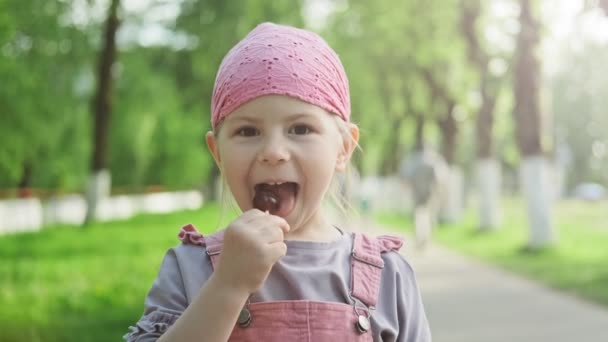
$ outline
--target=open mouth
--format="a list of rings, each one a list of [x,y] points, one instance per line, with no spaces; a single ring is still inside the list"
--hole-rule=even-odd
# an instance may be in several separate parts
[[[254,188],[255,194],[253,200],[253,206],[262,211],[267,211],[274,215],[285,217],[292,211],[295,206],[296,198],[300,186],[294,182],[274,182],[272,183],[257,183]]]

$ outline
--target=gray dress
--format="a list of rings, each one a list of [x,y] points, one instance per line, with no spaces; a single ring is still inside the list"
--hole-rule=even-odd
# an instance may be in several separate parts
[[[251,297],[251,303],[288,300],[302,300],[349,303],[351,254],[353,240],[352,233],[344,233],[339,239],[329,242],[287,241],[287,254],[275,264],[262,288]],[[124,338],[129,341],[155,341],[172,325],[191,302],[214,270],[204,247],[191,244],[182,244],[171,249],[166,253],[157,278],[154,282],[145,300],[145,308],[143,316]],[[404,257],[396,252],[382,253],[384,267],[381,274],[381,285],[376,310],[373,311],[371,322],[374,341],[391,341],[424,342],[431,341],[430,331],[413,270]]]

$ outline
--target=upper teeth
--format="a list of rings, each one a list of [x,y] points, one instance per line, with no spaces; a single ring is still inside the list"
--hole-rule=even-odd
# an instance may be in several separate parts
[[[273,185],[280,185],[284,183],[285,182],[270,182],[266,184]]]

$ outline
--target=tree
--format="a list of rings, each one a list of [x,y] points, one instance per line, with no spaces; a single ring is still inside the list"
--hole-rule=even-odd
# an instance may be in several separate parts
[[[431,110],[435,111],[436,122],[441,134],[441,153],[446,165],[446,169],[439,181],[441,187],[440,196],[440,207],[439,218],[444,222],[453,222],[459,218],[463,207],[462,203],[464,198],[464,186],[463,175],[461,170],[457,163],[456,156],[459,127],[458,123],[455,117],[456,97],[448,87],[438,80],[438,76],[427,70],[422,71],[431,95],[432,103]]]
[[[479,21],[482,11],[482,4],[480,0],[471,1],[467,0],[461,0],[461,31],[467,43],[467,50],[470,62],[477,72],[479,83],[478,91],[480,95],[481,103],[477,111],[475,124],[476,140],[476,170],[477,188],[479,195],[478,227],[482,230],[489,230],[496,229],[499,223],[501,175],[500,163],[496,160],[494,136],[494,112],[499,91],[504,79],[491,73],[489,65],[491,58],[497,58],[488,54],[479,38]]]
[[[109,194],[110,188],[110,174],[107,168],[107,164],[108,128],[110,123],[112,99],[112,67],[115,61],[116,51],[116,33],[119,26],[119,22],[117,13],[120,2],[119,0],[112,0],[109,7],[107,17],[102,48],[100,52],[98,64],[97,90],[92,103],[92,111],[94,115],[94,127],[93,154],[91,164],[91,173],[89,186],[87,190],[87,212],[85,221],[85,225],[95,219],[98,201]]]
[[[551,197],[548,168],[545,158],[542,137],[540,92],[541,67],[537,52],[539,46],[541,25],[536,16],[537,1],[533,0],[520,0],[520,31],[518,37],[515,64],[515,72],[514,89],[515,103],[513,114],[516,125],[516,140],[521,157],[520,174],[520,186],[526,201],[530,228],[528,247],[533,248],[538,248],[546,246],[554,242],[556,238],[554,233],[550,210]]]

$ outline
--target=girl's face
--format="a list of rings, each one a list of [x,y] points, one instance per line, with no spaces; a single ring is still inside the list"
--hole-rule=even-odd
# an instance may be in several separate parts
[[[324,224],[319,208],[335,171],[344,171],[358,137],[358,129],[354,124],[350,124],[350,133],[354,139],[346,139],[340,131],[333,115],[314,105],[287,96],[277,95],[267,95],[252,100],[239,107],[224,120],[217,134],[207,133],[207,141],[209,148],[222,172],[235,199],[243,212],[253,208],[253,199],[261,184],[288,183],[283,185],[281,210],[278,214],[286,219],[292,228],[288,236],[298,236],[308,231],[313,232]]]

